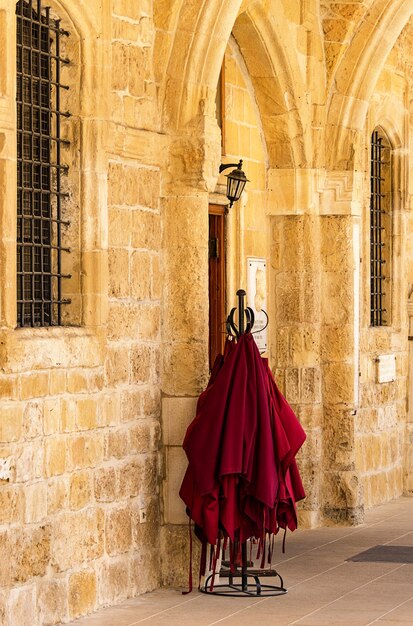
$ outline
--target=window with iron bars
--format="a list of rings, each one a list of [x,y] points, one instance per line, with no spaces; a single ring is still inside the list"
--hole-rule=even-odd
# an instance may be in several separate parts
[[[62,294],[62,281],[71,276],[62,270],[62,255],[70,252],[63,239],[62,228],[67,223],[62,217],[62,206],[68,194],[63,189],[62,182],[68,168],[62,164],[61,153],[62,144],[69,143],[61,137],[61,120],[71,114],[61,111],[61,90],[69,88],[60,82],[61,66],[69,62],[60,53],[60,40],[70,34],[61,29],[59,20],[52,19],[49,8],[43,8],[40,0],[19,0],[16,6],[17,34],[17,255],[17,325],[23,328],[62,325],[62,306],[71,302]]]
[[[370,326],[384,326],[389,324],[390,314],[390,304],[391,290],[390,286],[391,268],[391,149],[389,141],[381,129],[374,129],[371,138],[371,157],[370,161],[371,167],[370,184]]]

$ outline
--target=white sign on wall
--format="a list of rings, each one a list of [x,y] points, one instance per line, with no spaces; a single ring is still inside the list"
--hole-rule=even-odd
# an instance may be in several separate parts
[[[253,309],[255,316],[255,322],[253,330],[255,340],[260,351],[262,352],[267,350],[267,328],[263,328],[267,325],[267,318],[263,311],[267,311],[266,264],[266,260],[258,258],[247,258],[247,305]]]
[[[396,380],[396,354],[389,354],[387,355],[382,355],[378,356],[377,361],[377,382],[379,383],[390,382]]]

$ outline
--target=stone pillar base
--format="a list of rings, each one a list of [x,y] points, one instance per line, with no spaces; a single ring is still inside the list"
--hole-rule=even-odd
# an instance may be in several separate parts
[[[182,587],[184,592],[188,590],[190,558],[189,525],[176,525],[168,524],[161,527],[160,538],[161,564],[161,576],[162,586],[169,587]],[[196,536],[192,525],[192,559],[193,581],[195,589],[198,584],[198,579],[200,552],[200,543]]]

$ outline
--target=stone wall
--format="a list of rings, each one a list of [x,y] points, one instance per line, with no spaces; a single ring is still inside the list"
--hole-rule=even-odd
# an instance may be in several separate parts
[[[149,135],[159,121],[155,103],[151,65],[153,32],[151,3],[114,2],[112,15],[105,4],[89,3],[86,13],[82,3],[55,2],[52,9],[71,33],[71,41],[87,40],[78,57],[71,55],[73,77],[80,76],[80,109],[72,110],[76,117],[69,135],[72,142],[67,158],[72,172],[77,168],[80,182],[70,188],[72,201],[66,215],[79,226],[79,236],[71,241],[83,281],[72,287],[72,320],[83,320],[80,326],[15,330],[15,254],[9,241],[15,237],[13,177],[4,173],[15,166],[13,79],[1,87],[0,130],[10,128],[1,147],[1,221],[3,226],[0,382],[0,563],[0,623],[10,626],[34,626],[69,621],[98,608],[159,586],[160,462],[160,340],[162,277],[161,263],[160,168],[162,149],[157,145],[154,160]],[[14,67],[14,4],[0,3],[1,46],[7,45],[7,58]],[[75,93],[79,85],[65,76]],[[5,269],[9,283],[4,290]]]

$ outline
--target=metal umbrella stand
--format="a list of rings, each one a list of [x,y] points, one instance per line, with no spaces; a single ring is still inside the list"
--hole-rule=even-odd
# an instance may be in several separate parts
[[[266,359],[262,359],[252,336],[254,324],[254,311],[245,305],[246,291],[238,290],[238,306],[232,309],[227,319],[227,340],[224,355],[217,357],[208,387],[199,397],[196,416],[189,426],[183,444],[189,463],[179,494],[186,504],[189,517],[194,521],[196,533],[202,544],[200,575],[206,575],[207,546],[210,546],[210,571],[200,589],[203,593],[230,597],[251,596],[277,596],[287,593],[282,577],[271,565],[274,537],[280,528],[295,530],[297,523],[295,501],[305,496],[294,457],[305,439],[305,434],[295,415],[276,387]],[[257,558],[261,559],[259,568],[254,568],[252,553],[254,542],[257,546]],[[275,584],[262,584],[260,578],[275,578]],[[220,580],[215,583],[220,555],[223,559],[219,575]],[[229,547],[229,562],[224,559]],[[264,567],[266,559],[269,567]]]

